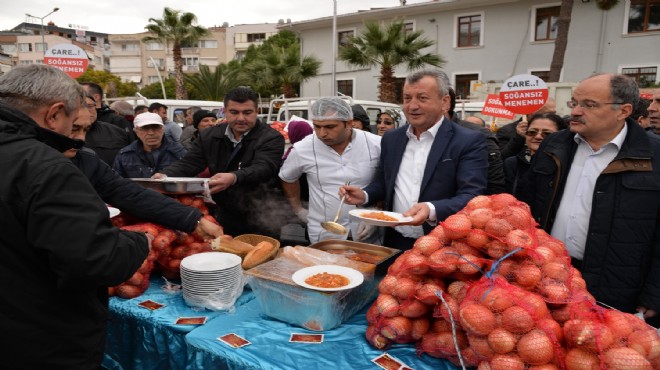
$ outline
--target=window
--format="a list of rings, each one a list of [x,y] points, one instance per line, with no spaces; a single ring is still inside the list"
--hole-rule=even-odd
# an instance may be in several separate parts
[[[148,76],[148,84],[159,83],[160,81],[158,77],[159,76]]]
[[[338,80],[337,83],[337,92],[341,94],[353,97],[353,80]]]
[[[155,66],[158,67],[164,66],[165,64],[165,62],[163,58],[153,58],[153,62],[152,63],[152,58],[149,58],[147,61],[147,67],[152,68]]]
[[[35,63],[31,60],[21,60],[20,63],[20,65],[29,65]]]
[[[403,30],[406,35],[412,32],[414,32],[414,24],[411,20],[410,22],[405,22],[403,26]]]
[[[247,41],[250,42],[263,42],[266,38],[266,34],[264,33],[251,33],[247,34]]]
[[[544,70],[542,71],[530,71],[530,74],[535,76],[538,77],[545,82],[548,82],[549,78],[549,75],[550,71],[548,70]]]
[[[201,40],[200,43],[201,48],[205,48],[214,49],[218,47],[218,44],[216,40]]]
[[[658,67],[630,67],[626,68],[622,68],[621,73],[629,76],[635,79],[639,86],[643,88],[648,87],[652,84],[656,82],[657,76]]]
[[[17,49],[17,48],[15,44],[4,44],[0,45],[0,51],[11,54],[16,53]]]
[[[469,96],[471,91],[470,88],[471,81],[479,80],[479,74],[464,74],[462,75],[455,75],[455,91],[457,99],[467,99]]]
[[[47,50],[48,50],[48,44],[46,43],[35,43],[35,51],[39,52],[43,52]]]
[[[200,42],[196,41],[193,43],[185,41],[183,41],[180,43],[180,47],[183,48],[197,48],[199,47],[199,43]]]
[[[125,52],[136,52],[140,50],[139,48],[139,44],[122,44],[121,46],[121,50]]]
[[[30,43],[19,43],[18,46],[19,52],[32,52],[32,44]]]
[[[352,30],[348,30],[350,31],[339,31],[337,34],[338,50],[339,50],[344,47],[346,47],[350,45],[350,38],[354,36],[354,31]]]
[[[654,31],[660,31],[660,0],[630,0],[630,6],[628,10],[628,18],[627,33],[640,33]]]
[[[145,45],[146,50],[154,51],[157,50],[163,50],[163,44],[159,42],[146,42]]]
[[[196,57],[185,57],[187,58],[182,58],[183,65],[186,66],[198,66],[199,64],[199,59]]]
[[[557,33],[557,23],[561,6],[552,6],[554,7],[536,8],[535,31],[535,41],[547,41],[556,39]]]
[[[458,34],[457,47],[472,47],[481,45],[481,28],[482,15],[470,15],[468,16],[458,16]]]

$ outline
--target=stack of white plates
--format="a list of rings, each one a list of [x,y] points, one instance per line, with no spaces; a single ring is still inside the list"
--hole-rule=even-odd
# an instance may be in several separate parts
[[[241,258],[235,254],[215,252],[207,252],[192,255],[185,258],[181,261],[180,268],[184,300],[191,306],[213,309],[230,309],[243,291],[243,272],[241,266]]]

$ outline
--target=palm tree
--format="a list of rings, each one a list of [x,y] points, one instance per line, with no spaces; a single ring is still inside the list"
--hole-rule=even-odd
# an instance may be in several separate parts
[[[435,42],[422,37],[423,31],[410,32],[405,30],[403,22],[397,21],[384,26],[374,22],[365,23],[365,28],[358,37],[351,37],[347,46],[341,48],[339,52],[339,59],[360,67],[380,67],[379,88],[379,101],[395,103],[396,97],[396,80],[394,76],[394,69],[401,64],[407,64],[408,71],[420,68],[427,64],[440,67],[446,62],[440,55],[430,53],[422,54],[422,49],[432,46]]]
[[[565,52],[567,47],[568,37],[574,0],[561,0],[560,13],[557,22],[557,36],[555,40],[555,46],[549,74],[548,78],[548,82],[558,82],[562,68],[563,68]],[[615,6],[618,2],[618,0],[596,0],[596,6],[600,9],[606,11]]]
[[[193,74],[188,74],[184,75],[185,82],[191,86],[199,94],[199,98],[205,100],[222,101],[229,90],[240,85],[239,81],[237,80],[235,71],[230,71],[226,64],[219,64],[212,73],[207,65],[201,65],[199,73]]]
[[[277,95],[282,94],[289,98],[296,95],[299,89],[299,85],[306,80],[317,75],[322,62],[313,56],[305,56],[301,57],[299,40],[295,33],[287,30],[281,30],[278,34],[273,36],[257,47],[250,47],[245,57],[245,62],[242,66],[241,78],[263,95]]]
[[[150,18],[148,22],[152,22],[144,28],[155,36],[148,36],[143,38],[144,42],[153,41],[157,41],[162,42],[167,45],[172,41],[172,50],[175,69],[176,95],[176,99],[187,99],[187,93],[184,86],[182,54],[181,49],[182,45],[193,45],[203,36],[210,34],[206,28],[195,25],[197,22],[197,17],[192,13],[187,12],[183,13],[180,11],[165,7],[163,13],[163,19],[158,19]]]

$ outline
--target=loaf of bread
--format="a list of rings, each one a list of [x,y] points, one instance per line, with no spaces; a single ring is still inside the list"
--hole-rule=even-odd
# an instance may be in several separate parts
[[[243,269],[247,270],[269,260],[275,256],[278,250],[278,247],[266,241],[259,242],[251,251],[250,250],[244,258],[242,264]]]
[[[235,239],[230,236],[226,235],[222,235],[212,241],[211,246],[213,250],[221,252],[232,253],[244,257],[251,251],[256,247],[252,245]]]

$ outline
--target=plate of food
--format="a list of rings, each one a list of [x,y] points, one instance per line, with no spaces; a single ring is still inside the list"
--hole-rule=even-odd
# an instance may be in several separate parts
[[[411,217],[406,217],[399,213],[386,211],[363,209],[354,209],[350,211],[349,210],[349,214],[360,219],[362,221],[369,224],[379,226],[394,226],[403,223],[409,222],[414,219]]]
[[[107,206],[110,218],[112,218],[120,214],[121,213],[119,209],[109,206]]]
[[[362,273],[354,269],[347,267],[335,265],[317,265],[300,269],[292,275],[292,280],[297,284],[306,288],[321,291],[327,291],[331,292],[351,289],[357,287],[364,281],[364,277]]]

